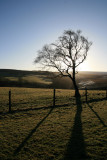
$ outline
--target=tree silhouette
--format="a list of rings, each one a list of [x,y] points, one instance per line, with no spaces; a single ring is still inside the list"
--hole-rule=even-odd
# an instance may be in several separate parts
[[[87,54],[92,43],[93,42],[89,42],[88,39],[81,35],[81,31],[79,30],[78,30],[75,32],[71,30],[65,30],[62,36],[58,38],[58,40],[54,43],[48,45],[44,45],[42,49],[39,52],[38,50],[38,55],[35,60],[34,62],[37,63],[39,62],[46,67],[50,67],[55,68],[58,70],[60,76],[66,76],[70,78],[73,83],[75,91],[75,95],[76,97],[80,96],[79,90],[76,81],[76,73],[78,73],[76,70],[77,67],[82,63],[83,63],[87,56]]]

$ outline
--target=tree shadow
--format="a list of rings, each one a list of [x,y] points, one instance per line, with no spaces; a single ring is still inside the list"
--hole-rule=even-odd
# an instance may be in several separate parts
[[[35,128],[34,127],[28,135],[17,148],[14,152],[14,155],[17,155],[25,145],[26,143],[30,138],[37,130],[39,127],[46,119],[51,113],[54,108],[51,108],[47,115],[37,124]]]
[[[76,98],[77,111],[76,112],[74,123],[73,129],[72,130],[71,137],[68,143],[67,149],[64,157],[64,160],[80,160],[87,159],[89,158],[86,153],[86,148],[84,140],[82,125],[81,116],[82,111],[82,107],[81,98]]]
[[[88,102],[87,104],[88,106],[91,110],[96,116],[104,127],[106,127],[106,125],[102,119],[100,117],[97,112],[93,109],[91,105],[90,106]]]

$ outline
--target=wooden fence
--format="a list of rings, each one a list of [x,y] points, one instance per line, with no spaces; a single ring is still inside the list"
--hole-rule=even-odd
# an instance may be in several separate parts
[[[12,110],[10,109],[12,108],[11,105],[12,107],[11,102],[11,90],[9,90],[9,112],[10,114]],[[53,107],[55,107],[56,97],[56,89],[53,89]],[[85,100],[86,104],[88,101],[88,97],[89,93],[88,95],[88,90],[89,89],[85,88]],[[107,88],[105,91],[105,97],[107,100]]]

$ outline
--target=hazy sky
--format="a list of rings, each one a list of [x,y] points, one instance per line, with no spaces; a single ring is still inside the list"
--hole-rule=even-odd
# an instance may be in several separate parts
[[[107,71],[107,0],[0,0],[0,68],[17,69],[32,70],[37,69],[33,62],[36,56],[38,50],[41,49],[44,44],[48,44],[55,41],[62,34],[65,29],[71,29],[75,31],[81,29],[84,36],[88,37],[89,41],[94,42],[89,52],[87,59],[84,64],[80,66],[79,70],[100,71]]]

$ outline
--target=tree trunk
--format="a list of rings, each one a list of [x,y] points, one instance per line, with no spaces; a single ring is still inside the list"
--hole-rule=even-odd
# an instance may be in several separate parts
[[[80,97],[80,95],[78,87],[76,83],[75,79],[71,80],[73,81],[73,83],[75,91],[75,97]]]
[[[80,95],[78,87],[76,83],[75,74],[75,61],[73,61],[73,78],[72,79],[75,91],[75,97],[80,97]]]

